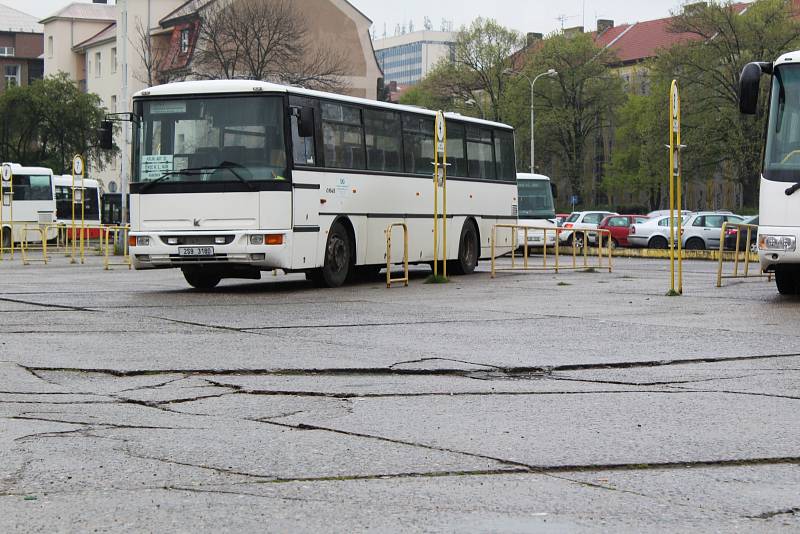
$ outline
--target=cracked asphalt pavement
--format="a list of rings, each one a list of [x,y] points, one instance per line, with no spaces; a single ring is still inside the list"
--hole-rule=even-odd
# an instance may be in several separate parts
[[[51,265],[23,267],[18,261],[0,265],[0,532],[177,531],[262,530],[284,532],[420,531],[569,532],[709,531],[796,532],[800,524],[800,301],[780,297],[767,280],[730,281],[715,289],[715,263],[686,262],[685,296],[667,298],[668,263],[656,260],[617,259],[614,272],[502,273],[493,281],[485,270],[444,285],[424,285],[425,270],[415,271],[410,287],[386,289],[380,280],[332,290],[315,289],[298,276],[265,276],[261,282],[227,281],[211,293],[189,290],[178,271],[105,272],[97,258],[79,268],[58,257]]]

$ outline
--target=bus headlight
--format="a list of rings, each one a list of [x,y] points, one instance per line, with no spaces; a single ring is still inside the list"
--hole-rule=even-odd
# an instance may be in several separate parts
[[[249,238],[249,243],[252,245],[263,245],[264,241],[264,235],[250,235]]]
[[[759,249],[762,250],[787,251],[796,251],[796,238],[792,236],[771,235],[761,234],[759,236]]]
[[[136,246],[143,247],[149,246],[150,244],[150,237],[148,236],[136,236]]]

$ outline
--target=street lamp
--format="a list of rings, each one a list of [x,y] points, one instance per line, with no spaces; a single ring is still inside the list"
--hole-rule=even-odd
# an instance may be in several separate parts
[[[530,84],[531,95],[530,96],[530,119],[531,125],[530,127],[531,133],[530,154],[531,152],[530,173],[534,173],[535,152],[534,129],[535,120],[534,101],[534,86],[537,80],[544,76],[552,78],[556,77],[558,74],[557,70],[551,68],[547,71],[536,76],[532,79],[524,73],[515,71],[511,69],[504,70],[503,73],[507,75],[516,75],[524,77]]]

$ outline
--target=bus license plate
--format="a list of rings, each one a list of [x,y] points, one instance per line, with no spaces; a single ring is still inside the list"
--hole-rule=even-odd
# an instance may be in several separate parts
[[[179,256],[190,257],[214,256],[214,247],[179,247]]]

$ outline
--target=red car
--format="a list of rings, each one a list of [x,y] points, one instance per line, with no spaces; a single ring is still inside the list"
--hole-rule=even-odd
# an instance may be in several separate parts
[[[648,218],[643,215],[611,215],[605,217],[598,226],[599,229],[609,230],[611,234],[613,248],[620,247],[626,247],[630,246],[628,240],[629,231],[632,224],[645,222]]]

